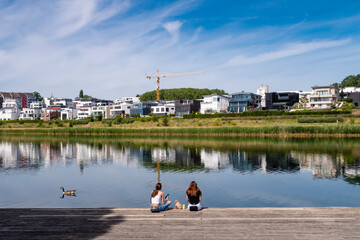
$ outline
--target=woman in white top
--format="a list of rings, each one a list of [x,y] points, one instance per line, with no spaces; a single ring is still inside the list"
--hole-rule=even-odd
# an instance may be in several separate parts
[[[171,203],[171,201],[168,201],[168,197],[164,198],[164,194],[161,190],[162,186],[161,183],[158,182],[155,187],[155,190],[152,191],[151,196],[151,208],[157,208],[161,211],[164,211]]]

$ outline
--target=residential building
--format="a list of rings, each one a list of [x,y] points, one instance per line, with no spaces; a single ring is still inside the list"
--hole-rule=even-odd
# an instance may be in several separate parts
[[[96,101],[97,100],[93,98],[89,99],[84,99],[76,98],[74,102],[74,107],[80,109],[78,108],[86,107],[90,107],[95,105]]]
[[[121,103],[124,102],[130,102],[135,104],[136,103],[140,103],[140,98],[138,97],[122,97],[124,98],[117,99],[115,100],[115,104]]]
[[[203,96],[203,102],[201,102],[200,113],[203,114],[225,112],[227,112],[229,106],[229,102],[230,98],[221,95],[215,94],[210,94],[212,95],[207,95]]]
[[[166,103],[159,103],[159,105],[155,106],[151,106],[151,112],[156,115],[166,115],[175,114],[175,102],[170,102]]]
[[[6,98],[13,99],[17,99],[20,103],[20,108],[25,108],[29,107],[30,103],[35,100],[34,94],[33,93],[29,93],[11,92],[0,92],[0,105],[1,107],[3,103]]]
[[[61,111],[60,119],[63,120],[69,120],[76,119],[77,117],[77,113],[78,109],[72,108],[62,108]]]
[[[0,109],[0,120],[11,120],[18,119],[20,115],[20,109],[16,107],[2,107],[4,108]]]
[[[41,109],[24,108],[21,111],[21,113],[19,119],[22,120],[34,120],[38,118],[40,118],[41,114]]]
[[[3,100],[2,106],[3,108],[8,107],[19,108],[20,110],[22,105],[19,99],[11,98],[7,98]]]
[[[55,97],[53,96],[49,97],[51,98],[44,97],[43,100],[45,107],[47,108],[53,105],[54,105]]]
[[[104,106],[98,105],[100,106],[93,106],[92,109],[92,114],[94,117],[98,117],[101,114],[104,119],[109,119],[110,117],[110,106]]]
[[[84,106],[80,108],[77,108],[77,119],[83,119],[88,118],[92,116],[92,106]]]
[[[299,93],[295,92],[269,92],[271,93],[266,93],[265,97],[266,101],[266,109],[271,110],[281,110],[292,107],[294,104],[299,102]]]
[[[61,108],[55,107],[49,107],[47,108],[43,108],[41,114],[41,120],[45,121],[49,121],[56,118],[60,119],[61,115]]]
[[[194,112],[200,112],[200,108],[202,100],[178,100],[176,101],[175,102],[175,115],[178,116],[182,116],[186,114],[190,114]]]
[[[352,103],[356,106],[358,106],[356,107],[360,106],[360,92],[345,92],[347,93],[343,93],[345,94],[345,98],[352,98]]]
[[[45,107],[44,102],[42,101],[35,101],[31,103],[30,104],[30,108],[35,109],[40,109],[44,107]]]
[[[151,111],[151,107],[154,106],[158,105],[158,103],[156,102],[140,102],[142,103],[137,103],[132,105],[130,109],[130,116],[133,117],[138,116],[136,115],[145,116],[150,115]]]
[[[311,95],[308,96],[309,100],[308,105],[309,108],[314,109],[327,109],[331,108],[331,105],[335,105],[337,102],[339,98],[339,89],[335,86],[315,86],[311,88],[313,89],[313,91]]]
[[[261,104],[260,104],[262,108],[265,108],[266,106],[266,98],[265,100],[266,93],[270,92],[269,91],[269,89],[268,85],[261,85],[257,90],[256,94],[261,96]]]
[[[72,99],[64,98],[56,98],[55,100],[54,98],[53,104],[54,106],[58,106],[62,108],[72,108],[74,107],[74,103],[73,103]]]
[[[347,93],[356,92],[360,92],[360,88],[358,87],[353,86],[351,87],[346,87],[340,90],[340,92],[343,91],[341,92]]]
[[[261,95],[256,94],[242,91],[243,92],[234,93],[233,92],[232,97],[229,102],[229,106],[228,111],[231,112],[237,112],[237,113],[245,111],[249,109],[260,109],[261,105],[261,99],[262,99]]]

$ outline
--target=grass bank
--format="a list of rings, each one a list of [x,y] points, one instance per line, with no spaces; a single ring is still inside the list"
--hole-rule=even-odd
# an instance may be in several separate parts
[[[267,135],[272,136],[295,135],[302,135],[306,137],[311,136],[360,136],[360,125],[349,125],[342,125],[305,126],[293,125],[270,126],[252,127],[215,127],[171,128],[146,128],[142,129],[136,128],[58,128],[28,128],[18,129],[6,128],[0,129],[0,134],[31,134],[54,135],[141,135],[145,136],[149,135],[180,136],[242,136],[250,135],[259,136],[265,136]]]

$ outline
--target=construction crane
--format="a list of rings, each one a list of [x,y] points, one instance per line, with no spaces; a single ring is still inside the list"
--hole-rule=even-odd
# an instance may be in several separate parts
[[[146,76],[150,81],[152,77],[157,79],[157,95],[156,100],[159,101],[160,101],[160,78],[163,78],[173,76],[180,76],[196,74],[202,74],[205,72],[195,72],[185,73],[169,74],[161,75],[159,74],[159,70],[157,70],[156,75],[157,76]]]

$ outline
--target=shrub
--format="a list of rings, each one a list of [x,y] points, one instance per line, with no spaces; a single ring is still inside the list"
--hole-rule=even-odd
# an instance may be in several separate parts
[[[69,123],[69,127],[73,127],[73,121],[70,121]]]
[[[98,122],[99,121],[102,121],[103,115],[100,113],[97,117]]]
[[[350,124],[355,124],[355,118],[351,117],[350,120]]]
[[[247,111],[240,113],[225,113],[203,114],[194,114],[184,115],[183,117],[184,119],[203,118],[209,118],[230,117],[245,117],[252,116],[256,117],[261,116],[285,116],[312,115],[332,115],[347,114],[351,114],[351,110],[306,110],[290,112],[280,111],[275,111],[266,110],[262,111]]]
[[[81,119],[72,121],[72,124],[75,125],[84,125],[88,124],[91,120],[89,118],[87,119]]]
[[[165,115],[165,117],[163,119],[163,126],[169,126],[169,120],[167,115]]]
[[[349,103],[353,103],[353,98],[349,97],[345,99],[345,102]]]
[[[313,117],[301,117],[303,118],[298,118],[297,121],[299,123],[333,123],[342,122],[345,120],[341,117],[319,117],[321,118]]]

